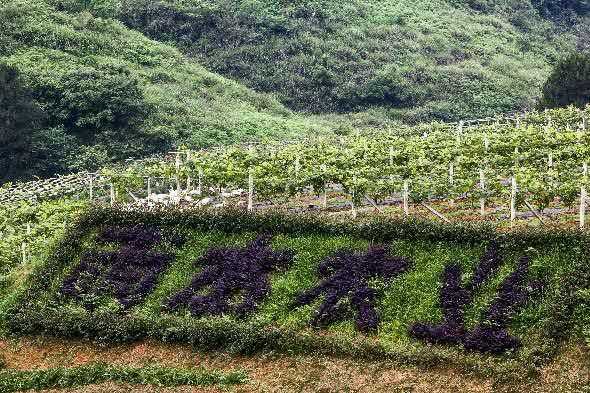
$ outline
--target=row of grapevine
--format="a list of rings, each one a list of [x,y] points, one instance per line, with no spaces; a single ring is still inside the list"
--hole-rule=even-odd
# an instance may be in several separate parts
[[[590,162],[590,136],[587,131],[590,111],[590,106],[584,110],[570,108],[448,124],[424,124],[412,127],[402,126],[398,129],[353,133],[349,135],[320,135],[294,141],[271,141],[214,148],[200,151],[180,150],[164,158],[134,161],[120,167],[103,170],[98,178],[99,188],[107,193],[104,199],[114,201],[117,197],[138,199],[136,195],[149,197],[153,192],[173,191],[202,197],[228,190],[250,190],[248,206],[252,206],[253,192],[259,200],[289,197],[309,192],[325,196],[327,188],[337,188],[347,194],[353,205],[365,199],[378,202],[394,195],[403,198],[406,212],[408,203],[423,203],[433,200],[452,200],[469,198],[480,203],[482,215],[487,201],[510,200],[513,209],[523,204],[543,210],[556,200],[568,208],[575,204],[588,182],[586,163]],[[88,194],[93,194],[89,174],[75,175],[78,189],[85,188]],[[0,193],[0,203],[19,194],[9,189]],[[40,195],[37,189],[29,187],[29,195]],[[153,190],[158,183],[161,191]]]
[[[267,199],[282,195],[293,196],[310,190],[321,196],[329,185],[338,185],[357,202],[366,196],[378,200],[409,190],[407,196],[414,204],[435,199],[450,200],[467,197],[480,201],[486,199],[509,198],[513,192],[511,179],[515,180],[518,190],[516,205],[530,202],[542,210],[557,198],[566,206],[573,206],[588,181],[585,163],[590,162],[590,138],[586,119],[590,111],[569,108],[540,113],[536,112],[510,119],[477,126],[455,125],[454,132],[435,125],[419,126],[413,135],[386,131],[338,136],[319,136],[289,143],[271,141],[263,144],[233,146],[203,151],[177,151],[177,161],[163,161],[149,165],[131,165],[123,171],[109,173],[111,181],[123,189],[145,187],[145,178],[175,178],[179,187],[206,189],[255,189],[258,198]]]

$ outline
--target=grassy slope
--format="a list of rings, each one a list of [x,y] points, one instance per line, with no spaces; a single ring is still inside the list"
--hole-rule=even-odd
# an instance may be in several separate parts
[[[188,60],[173,47],[153,41],[113,20],[97,18],[88,13],[70,14],[60,12],[43,0],[10,0],[0,5],[0,18],[6,22],[0,33],[0,60],[15,66],[21,71],[29,85],[34,89],[60,89],[58,83],[59,77],[68,71],[89,68],[122,68],[130,71],[131,75],[140,79],[148,102],[154,105],[142,132],[158,140],[166,140],[170,145],[184,142],[196,146],[222,142],[227,143],[264,136],[282,136],[317,130],[321,127],[292,114],[274,99],[247,89],[237,83],[209,72],[194,62]]]
[[[74,302],[60,300],[54,296],[68,270],[74,265],[81,250],[94,248],[92,236],[96,229],[86,228],[81,246],[67,251],[74,257],[47,277],[48,290],[33,295],[34,299],[19,308],[25,313],[8,322],[18,331],[33,332],[44,331],[66,336],[82,334],[109,340],[131,339],[138,334],[170,341],[188,341],[207,348],[223,346],[250,351],[265,348],[299,352],[312,350],[327,353],[350,353],[356,356],[391,356],[399,362],[429,364],[443,360],[452,364],[470,367],[481,372],[517,370],[526,364],[533,368],[554,353],[556,343],[545,327],[555,323],[555,307],[561,307],[560,289],[570,273],[572,262],[583,257],[585,250],[559,240],[543,244],[533,243],[536,249],[527,251],[533,258],[531,268],[534,276],[543,278],[547,285],[544,297],[520,311],[511,324],[511,332],[523,340],[524,348],[514,356],[497,359],[467,353],[459,349],[426,346],[410,338],[406,331],[412,323],[422,321],[437,322],[441,317],[438,299],[440,274],[447,263],[458,262],[465,268],[467,280],[484,247],[480,241],[472,244],[442,240],[446,234],[436,234],[424,226],[424,234],[409,231],[392,242],[392,252],[412,258],[416,264],[410,272],[391,282],[376,281],[372,283],[378,290],[377,308],[382,318],[378,334],[367,337],[356,332],[350,320],[332,325],[324,335],[309,329],[307,324],[319,303],[293,310],[288,306],[296,294],[317,283],[316,266],[324,257],[341,248],[365,250],[369,240],[349,235],[326,235],[306,233],[283,234],[277,233],[272,245],[276,249],[290,249],[296,252],[295,262],[287,272],[271,275],[272,293],[257,313],[246,322],[229,317],[196,319],[185,313],[167,316],[161,312],[161,305],[168,296],[185,286],[199,269],[191,263],[211,246],[246,244],[254,235],[244,222],[243,229],[230,234],[192,229],[183,225],[189,240],[177,253],[177,259],[161,278],[154,292],[125,318],[112,313],[118,308],[116,303],[105,297],[96,313],[89,313]],[[481,313],[491,301],[502,279],[510,273],[516,260],[525,251],[522,246],[510,247],[500,271],[483,289],[467,313],[468,326],[473,326],[481,317]],[[576,303],[575,315],[570,320],[576,320],[575,335],[566,338],[579,337],[588,319],[588,311],[582,303]],[[205,224],[237,227],[221,218]],[[50,258],[49,267],[61,263]],[[583,300],[583,291],[575,296]]]
[[[317,112],[356,111],[371,108],[386,108],[385,113],[371,113],[373,117],[389,117],[415,121],[434,118],[449,119],[483,116],[532,107],[539,94],[539,89],[557,58],[574,46],[574,35],[557,31],[552,23],[540,17],[530,3],[517,1],[487,1],[483,11],[477,11],[458,1],[410,0],[356,0],[344,3],[332,0],[321,0],[292,2],[247,0],[232,2],[221,0],[163,0],[159,3],[145,0],[120,0],[123,5],[122,21],[158,39],[176,41],[181,48],[209,68],[241,81],[257,90],[273,92],[290,107]]]

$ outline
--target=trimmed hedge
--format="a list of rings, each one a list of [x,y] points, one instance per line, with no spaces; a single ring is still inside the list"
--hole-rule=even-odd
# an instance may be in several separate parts
[[[247,378],[243,372],[225,373],[193,369],[168,368],[152,366],[142,368],[120,367],[99,363],[70,368],[57,368],[42,370],[27,371],[15,370],[0,370],[0,391],[7,393],[32,389],[37,390],[56,388],[67,388],[111,382],[143,385],[148,384],[166,387],[189,386],[210,386],[214,385],[223,386],[241,384],[245,382]]]
[[[469,225],[444,225],[430,222],[379,219],[356,224],[352,223],[331,222],[314,215],[290,215],[275,212],[256,214],[230,210],[215,211],[201,210],[180,212],[168,210],[153,212],[130,212],[108,209],[94,209],[86,213],[68,233],[46,263],[35,271],[22,294],[12,305],[5,322],[14,334],[46,334],[65,337],[82,337],[105,342],[116,342],[152,338],[168,342],[185,342],[202,349],[224,349],[244,353],[271,350],[292,353],[315,353],[350,356],[373,359],[391,359],[397,362],[430,365],[441,362],[463,366],[483,374],[506,370],[507,364],[525,366],[532,369],[552,356],[562,342],[582,333],[580,314],[590,310],[581,290],[590,287],[589,256],[590,236],[577,230],[542,230],[499,233],[487,226]],[[531,325],[534,345],[528,339],[520,353],[511,353],[499,358],[470,353],[460,349],[399,343],[387,344],[358,334],[353,336],[336,332],[317,334],[312,330],[275,326],[257,317],[240,320],[229,317],[206,318],[133,312],[123,313],[101,310],[90,313],[80,313],[66,307],[53,307],[57,304],[41,305],[39,301],[50,291],[54,279],[78,258],[92,228],[110,226],[141,225],[166,228],[181,233],[188,231],[216,231],[229,235],[244,233],[268,233],[292,236],[348,236],[370,242],[385,243],[401,239],[410,243],[437,242],[476,247],[495,241],[504,249],[523,251],[531,247],[548,248],[562,256],[572,259],[565,272],[557,277],[558,283],[546,290],[542,299],[535,298],[534,310],[523,317],[522,325]]]

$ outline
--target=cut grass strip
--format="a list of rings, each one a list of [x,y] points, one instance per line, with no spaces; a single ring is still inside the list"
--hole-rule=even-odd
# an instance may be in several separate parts
[[[150,366],[138,368],[113,366],[99,363],[70,368],[56,368],[44,370],[23,371],[17,370],[0,370],[0,391],[6,393],[33,389],[37,390],[55,388],[69,388],[111,382],[146,385],[155,385],[165,387],[190,386],[227,386],[245,383],[247,379],[246,373],[241,372],[223,373],[215,371],[209,371],[201,369],[187,369]]]

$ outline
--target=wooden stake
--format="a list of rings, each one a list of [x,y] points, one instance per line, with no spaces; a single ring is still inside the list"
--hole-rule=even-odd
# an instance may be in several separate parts
[[[585,226],[585,215],[587,195],[587,191],[585,186],[583,183],[581,187],[580,198],[579,224],[579,225],[582,230]],[[583,181],[585,182],[586,179],[588,174],[588,167],[587,163],[583,163]]]
[[[409,216],[409,181],[405,179],[404,183],[403,202],[403,208],[405,216]]]
[[[203,172],[202,168],[199,168],[198,175],[198,179],[197,194],[200,195],[202,194],[202,184]]]
[[[22,263],[25,264],[27,260],[26,244],[24,241],[21,245],[21,251],[22,259]]]
[[[364,197],[380,214],[384,214],[383,210],[376,204],[374,200],[367,195],[364,196]]]
[[[254,186],[254,182],[253,173],[252,169],[249,170],[248,185],[248,204],[247,209],[249,212],[253,211],[253,204]]]
[[[485,216],[485,196],[483,195],[485,192],[485,177],[484,170],[480,168],[480,189],[482,193],[482,197],[480,199],[480,212],[481,216]]]
[[[110,205],[112,208],[115,202],[115,192],[113,183],[111,183],[110,186]]]
[[[450,219],[449,221],[446,217],[436,210],[429,205],[424,202],[421,202],[421,205],[424,207],[437,217],[447,223],[450,223]]]
[[[147,181],[147,195],[148,199],[150,198],[152,193],[151,186],[151,177],[148,176]]]
[[[533,214],[541,223],[541,224],[545,225],[545,223],[543,219],[539,213],[535,210],[529,202],[525,199],[524,202],[527,207]]]
[[[454,163],[452,162],[450,163],[449,164],[449,184],[451,192],[452,192],[454,184]],[[449,205],[452,206],[454,206],[454,200],[452,197],[449,201]]]
[[[89,199],[92,204],[93,201],[93,177],[91,174],[89,177]]]
[[[517,189],[517,185],[516,178],[514,175],[511,180],[512,186],[511,192],[510,209],[510,223],[511,227],[513,227],[515,223],[516,217],[516,209]]]

